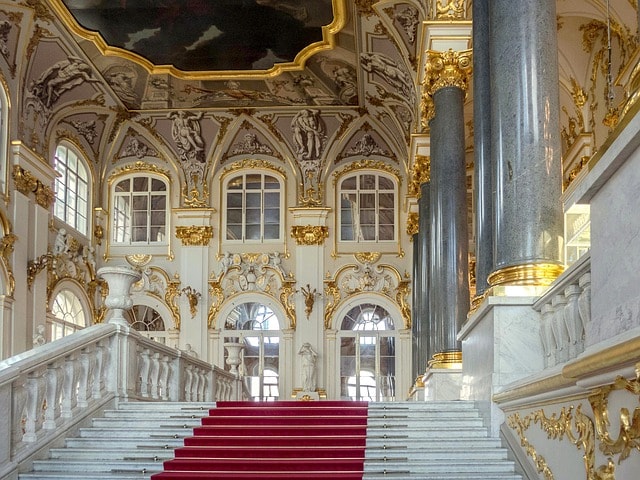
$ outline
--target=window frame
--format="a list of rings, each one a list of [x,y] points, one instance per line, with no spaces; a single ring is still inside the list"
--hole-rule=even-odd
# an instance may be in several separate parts
[[[233,173],[224,178],[222,182],[221,197],[222,210],[224,214],[221,219],[221,242],[231,244],[270,244],[281,243],[285,241],[284,233],[285,229],[285,201],[286,197],[285,186],[285,180],[279,173],[266,169],[249,170],[245,169]],[[278,193],[277,207],[277,238],[265,238],[266,227],[276,225],[275,221],[270,223],[265,212],[270,209],[276,210],[274,206],[266,204],[265,195]],[[247,193],[255,195],[259,193],[260,201],[259,223],[247,223],[248,212],[253,207],[247,204]],[[260,175],[260,188],[248,188],[247,175]],[[247,231],[247,226],[259,227],[259,238],[249,238]],[[230,223],[230,209],[240,210],[240,222]],[[240,229],[240,238],[229,238],[229,231],[230,225]],[[277,188],[266,188],[265,177],[270,177],[279,183]],[[230,197],[233,193],[241,196],[239,206],[231,206]],[[230,188],[230,183],[242,177],[241,188],[235,189]]]
[[[91,171],[87,161],[78,148],[67,141],[63,141],[56,146],[53,167],[57,174],[55,181],[55,200],[53,208],[53,216],[58,220],[88,239],[92,220],[91,216],[92,182]],[[83,198],[82,191],[83,187],[86,194]],[[74,223],[69,223],[72,216]],[[60,151],[64,151],[64,155],[60,155]],[[58,167],[64,165],[64,170]],[[84,202],[84,207],[78,204]],[[80,224],[84,219],[84,226]],[[84,178],[81,174],[84,169]],[[75,168],[72,166],[75,161]],[[70,158],[74,158],[72,163]]]
[[[47,321],[49,330],[48,341],[56,340],[72,334],[91,325],[91,317],[87,314],[87,310],[81,298],[73,291],[69,289],[61,289],[52,297],[51,304],[51,314]],[[59,309],[63,316],[59,317],[56,313],[56,308],[63,306],[72,308],[76,307],[74,311],[65,311],[61,308]],[[67,315],[71,315],[75,318],[79,316],[83,319],[83,323],[67,320]],[[64,302],[59,301],[59,297],[63,297]],[[61,331],[62,335],[58,335]]]
[[[108,240],[110,246],[116,249],[121,248],[130,248],[143,247],[148,248],[165,247],[170,244],[171,230],[170,222],[171,206],[170,180],[164,176],[148,172],[140,172],[138,173],[121,175],[113,179],[109,188],[109,197],[110,207]],[[142,210],[134,210],[135,197],[146,199],[144,228],[146,231],[146,240],[134,240],[134,228],[142,228],[142,224],[136,227],[133,222],[135,213],[141,214]],[[152,218],[154,212],[161,212],[161,209],[153,210],[153,197],[164,197],[164,209],[163,224],[154,224]],[[118,211],[116,204],[118,198],[128,199],[127,209],[129,214],[122,217],[124,225],[121,227],[117,227],[115,221]],[[159,241],[152,240],[153,234],[152,229],[158,227],[164,227],[163,239]],[[135,190],[135,179],[146,179],[146,190]],[[125,181],[129,181],[128,191],[117,192],[118,185]],[[118,228],[123,228],[124,240],[116,240],[116,232]],[[154,180],[163,183],[164,190],[153,190]]]
[[[399,183],[396,177],[387,173],[376,170],[363,169],[354,172],[350,172],[339,177],[336,183],[336,203],[335,207],[336,213],[335,221],[336,241],[344,250],[348,250],[365,245],[397,246],[399,239]],[[374,194],[373,206],[374,224],[367,224],[368,228],[374,227],[374,240],[359,239],[352,222],[352,239],[343,239],[343,197],[344,193],[356,196],[358,214],[362,213],[363,208],[360,207],[361,196]],[[381,231],[380,216],[380,194],[393,194],[393,222],[391,239],[380,239]],[[375,187],[371,189],[361,188],[362,180],[366,176],[375,176]],[[380,190],[379,186],[381,178],[392,183],[393,189]],[[355,179],[356,187],[348,189],[343,187],[344,183],[351,179]]]

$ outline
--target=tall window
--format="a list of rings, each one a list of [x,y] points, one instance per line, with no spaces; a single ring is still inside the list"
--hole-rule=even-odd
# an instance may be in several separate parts
[[[281,211],[282,191],[281,182],[274,176],[264,173],[245,173],[230,179],[226,185],[226,239],[233,241],[258,241],[279,240],[281,236]]]
[[[395,369],[396,335],[392,318],[386,310],[378,305],[367,303],[363,303],[352,308],[343,318],[339,335],[340,341],[340,364],[341,398],[355,400],[380,401],[391,401],[395,399],[395,387],[396,373]]]
[[[78,330],[83,329],[86,325],[86,316],[79,298],[73,293],[67,290],[64,290],[57,294],[53,302],[51,312],[55,318],[51,320],[51,340],[55,340],[71,334]]]
[[[255,302],[248,302],[239,305],[230,313],[225,322],[224,330],[225,352],[225,365],[229,356],[229,349],[228,344],[238,343],[242,346],[240,364],[237,369],[243,376],[245,394],[253,400],[271,401],[279,399],[279,361],[280,327],[278,318],[274,311],[266,305]]]
[[[375,173],[363,173],[350,176],[341,181],[339,190],[340,208],[340,241],[351,242],[382,242],[395,240],[396,194],[395,182],[388,177]]]
[[[56,150],[54,161],[54,168],[59,175],[56,179],[56,199],[54,209],[55,216],[84,235],[87,235],[88,229],[89,195],[89,181],[88,170],[85,160],[73,149],[66,145],[59,145]]]
[[[161,179],[149,176],[128,177],[116,183],[113,195],[113,231],[112,238],[114,243],[136,243],[140,244],[165,243],[167,238],[167,184]]]

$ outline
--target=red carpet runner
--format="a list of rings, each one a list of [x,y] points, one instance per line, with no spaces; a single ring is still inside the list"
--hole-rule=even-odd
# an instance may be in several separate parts
[[[185,446],[175,450],[175,458],[164,462],[164,472],[150,476],[152,480],[257,479],[263,480],[298,479],[362,480],[363,474],[367,419],[367,402],[317,401],[282,401],[277,402],[218,402],[216,408],[210,410],[210,416],[203,418],[201,427],[194,428],[194,436],[185,438]]]

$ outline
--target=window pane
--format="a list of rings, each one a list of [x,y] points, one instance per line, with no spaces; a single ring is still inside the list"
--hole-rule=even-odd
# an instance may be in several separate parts
[[[266,225],[264,229],[264,238],[267,239],[272,240],[279,239],[279,225]]]
[[[265,175],[264,180],[265,185],[264,186],[265,189],[279,189],[280,187],[280,182],[274,177],[267,175]]]
[[[258,174],[248,174],[247,176],[246,174],[245,187],[246,189],[250,189],[254,190],[257,189],[261,189],[262,185],[262,175]]]
[[[365,174],[360,176],[360,189],[365,190],[375,190],[376,186],[376,175]]]
[[[145,212],[134,212],[133,215],[133,225],[136,226],[143,226],[147,224],[147,213]]]
[[[148,191],[148,177],[136,177],[134,178],[133,179],[133,191],[139,192],[144,191]]]
[[[243,176],[232,178],[227,185],[228,190],[229,189],[242,189],[243,185]]]
[[[356,176],[345,179],[342,183],[341,188],[344,190],[355,190],[356,188],[356,182],[357,178]]]
[[[385,177],[380,176],[378,180],[379,184],[379,189],[382,190],[394,190],[394,184],[392,180]]]
[[[235,207],[242,207],[242,194],[240,193],[228,193],[227,196],[227,206],[232,208]]]
[[[261,207],[261,197],[262,197],[261,193],[247,193],[246,196],[246,206],[247,208],[254,207]]]
[[[227,239],[230,240],[241,240],[242,238],[242,226],[240,225],[227,225]]]
[[[384,208],[393,208],[394,206],[394,194],[392,193],[381,193],[378,195],[379,201],[379,207]]]
[[[260,240],[260,225],[247,225],[246,230],[246,239],[253,240]]]
[[[166,221],[166,215],[164,211],[160,211],[158,212],[152,212],[151,215],[151,225],[156,226],[165,225]]]
[[[121,181],[116,185],[115,190],[117,192],[129,192],[130,190],[130,179],[126,179]]]
[[[375,227],[373,226],[361,226],[360,230],[362,234],[363,239],[367,241],[374,241],[375,239]]]
[[[228,225],[235,224],[241,224],[242,222],[242,210],[240,209],[227,209],[227,223]]]
[[[264,196],[264,206],[267,207],[279,207],[280,201],[280,194],[278,193],[265,193]]]
[[[381,225],[379,228],[379,240],[382,241],[389,241],[394,240],[394,230],[393,225]]]
[[[132,230],[133,241],[136,242],[145,242],[148,240],[147,235],[147,230],[146,226],[144,227],[133,227]]]
[[[163,212],[166,208],[166,199],[167,199],[166,195],[152,195],[151,198],[151,208],[154,210],[163,210]]]
[[[155,226],[150,228],[151,234],[150,242],[164,242],[165,236],[165,227],[163,226]]]
[[[152,179],[152,191],[156,192],[161,191],[166,191],[166,185],[164,181],[157,179]]]
[[[259,224],[260,222],[260,209],[249,209],[249,207],[246,211],[246,223],[249,224]]]
[[[265,224],[270,224],[279,223],[280,217],[279,213],[279,209],[265,209],[264,214],[264,220]]]

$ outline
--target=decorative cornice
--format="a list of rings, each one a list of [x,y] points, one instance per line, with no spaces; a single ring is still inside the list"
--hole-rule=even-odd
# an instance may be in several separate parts
[[[109,177],[108,181],[110,184],[119,176],[132,173],[138,173],[142,172],[149,173],[159,174],[165,177],[169,180],[170,178],[170,174],[168,170],[160,168],[156,165],[142,161],[136,161],[136,162],[129,164],[123,166],[113,171]]]
[[[296,241],[297,245],[322,245],[327,237],[328,238],[328,226],[315,226],[311,225],[297,226],[292,226],[291,235]]]
[[[352,162],[340,170],[333,173],[333,182],[335,186],[340,177],[346,173],[363,169],[379,170],[384,171],[394,176],[400,185],[402,181],[399,171],[386,163],[382,161],[376,161],[369,159],[363,159],[365,160]]]
[[[471,75],[472,71],[472,50],[456,51],[450,49],[444,52],[429,50],[426,52],[427,56],[423,86],[423,94],[421,103],[422,117],[423,125],[426,127],[435,113],[433,103],[433,95],[439,90],[446,87],[458,87],[466,93]]]
[[[13,177],[17,191],[26,196],[33,192],[37,204],[46,209],[50,209],[55,200],[55,194],[53,190],[50,186],[46,185],[39,180],[30,172],[15,164],[13,171]]]
[[[210,241],[213,236],[213,227],[209,226],[192,226],[176,226],[176,237],[181,240],[183,246],[208,246]]]

